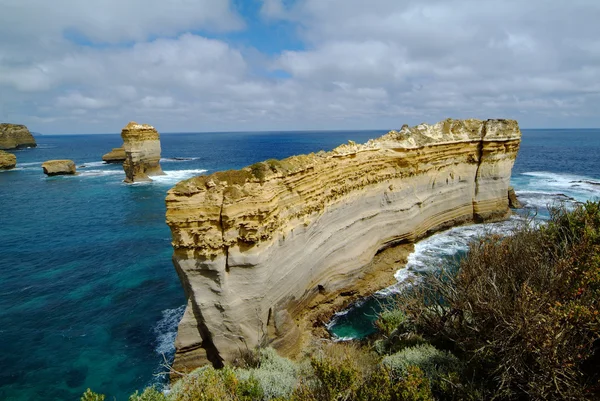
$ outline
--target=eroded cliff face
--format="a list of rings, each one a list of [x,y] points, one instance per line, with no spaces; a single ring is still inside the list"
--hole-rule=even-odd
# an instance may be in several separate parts
[[[37,145],[34,138],[27,127],[23,125],[0,123],[0,150],[15,149],[25,147],[36,147]]]
[[[352,282],[378,251],[392,244],[416,240],[436,230],[460,223],[503,218],[509,213],[507,192],[512,168],[519,147],[521,134],[516,120],[447,120],[433,125],[406,126],[365,144],[347,143],[330,152],[290,157],[281,161],[271,160],[236,171],[221,172],[180,182],[167,195],[167,220],[172,232],[174,252],[173,261],[188,298],[187,308],[177,331],[175,370],[190,370],[210,361],[217,366],[232,359],[247,347],[251,348],[269,336],[289,347],[299,340],[293,319],[320,292],[340,289]]]
[[[122,131],[121,136],[123,140],[123,147],[125,151],[125,159],[123,162],[123,166],[126,176],[125,182],[131,183],[145,181],[151,181],[150,176],[164,174],[159,164],[161,150],[159,134],[153,126],[146,124],[138,124],[135,122],[130,122]]]

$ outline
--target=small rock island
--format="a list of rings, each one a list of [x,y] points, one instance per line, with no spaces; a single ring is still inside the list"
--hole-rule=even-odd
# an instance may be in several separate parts
[[[102,158],[103,161],[108,164],[117,163],[122,163],[125,161],[126,157],[125,149],[122,147],[118,147],[120,148],[114,148],[109,152],[103,155]]]
[[[1,150],[0,151],[0,170],[6,170],[13,169],[16,165],[17,161],[16,156],[11,153],[5,152]]]
[[[121,136],[123,140],[123,147],[125,151],[125,159],[122,165],[126,175],[125,183],[152,181],[149,176],[164,175],[159,162],[161,153],[160,137],[158,132],[153,126],[146,124],[139,124],[135,122],[130,122],[122,131]]]
[[[508,192],[512,168],[520,145],[521,133],[515,120],[448,120],[431,125],[406,126],[363,144],[350,142],[331,151],[262,162],[236,171],[219,172],[182,181],[168,192],[166,217],[172,233],[173,261],[187,297],[187,307],[178,328],[174,370],[187,371],[209,363],[217,367],[233,360],[241,350],[248,349],[266,341],[279,350],[298,349],[303,337],[297,318],[313,299],[329,294],[336,296],[353,284],[378,252],[396,244],[413,242],[436,231],[460,224],[504,219],[510,214]]]
[[[73,160],[50,160],[43,163],[42,166],[44,174],[49,176],[66,175],[76,175],[76,166]]]
[[[0,150],[16,149],[30,147],[36,147],[37,143],[28,128],[24,125],[0,123]]]

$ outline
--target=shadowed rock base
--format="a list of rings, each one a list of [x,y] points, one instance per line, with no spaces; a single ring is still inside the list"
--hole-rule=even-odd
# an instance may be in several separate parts
[[[362,145],[350,142],[331,151],[257,163],[242,170],[221,172],[180,182],[167,195],[167,222],[171,228],[174,248],[173,261],[188,298],[188,306],[177,332],[175,366],[179,370],[191,370],[209,361],[218,364],[233,360],[241,350],[269,342],[287,354],[292,354],[302,342],[307,319],[315,319],[307,310],[317,308],[320,302],[332,302],[340,296],[350,298],[378,252],[397,244],[409,244],[435,231],[458,224],[503,219],[509,214],[507,193],[512,168],[520,143],[521,134],[516,122],[511,120],[448,120],[432,125],[406,126]]]

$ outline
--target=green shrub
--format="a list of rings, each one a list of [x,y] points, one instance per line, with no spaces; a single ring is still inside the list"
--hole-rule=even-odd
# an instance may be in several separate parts
[[[167,401],[167,397],[160,391],[153,387],[147,387],[140,395],[137,391],[129,397],[129,401]]]
[[[226,366],[223,369],[217,370],[211,367],[206,367],[200,368],[179,380],[173,387],[168,399],[175,401],[233,401],[237,400],[238,380],[232,368]]]
[[[105,395],[92,392],[90,388],[88,388],[84,393],[80,399],[82,401],[104,401],[105,399]]]
[[[428,379],[420,368],[416,366],[409,366],[404,377],[392,386],[392,399],[400,401],[433,401],[434,399],[430,388],[430,384]]]
[[[259,367],[252,369],[237,369],[236,374],[240,380],[256,380],[260,387],[263,393],[263,399],[268,400],[279,398],[289,398],[297,385],[298,379],[299,367],[289,359],[279,356],[275,350],[271,348],[260,350],[260,363]]]
[[[600,374],[600,359],[597,353],[600,341],[600,203],[589,202],[570,211],[563,207],[552,208],[550,221],[542,228],[527,223],[519,227],[509,236],[488,235],[473,243],[467,256],[460,261],[459,267],[428,276],[418,288],[405,296],[399,304],[416,331],[434,344],[452,350],[467,363],[467,368],[485,397],[500,399],[592,399],[598,397],[598,381]]]
[[[413,347],[406,348],[393,355],[387,356],[383,359],[383,364],[386,365],[395,376],[400,378],[404,377],[408,374],[410,366],[415,366],[419,368],[429,380],[436,382],[440,380],[442,376],[446,375],[452,372],[459,372],[461,369],[461,363],[455,356],[446,351],[439,350],[429,344],[424,344]]]
[[[392,309],[387,309],[380,313],[375,323],[377,328],[386,336],[388,337],[402,324],[406,321],[406,317],[402,310],[395,308],[390,308]]]

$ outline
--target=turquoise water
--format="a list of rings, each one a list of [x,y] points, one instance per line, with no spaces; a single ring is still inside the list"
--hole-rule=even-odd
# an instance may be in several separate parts
[[[542,220],[548,217],[548,206],[562,201],[571,204],[575,202],[600,198],[600,130],[524,130],[521,148],[513,170],[511,182],[525,208],[521,213],[535,213],[536,218]],[[421,275],[451,263],[455,263],[467,253],[469,241],[489,231],[508,232],[518,219],[516,217],[507,222],[454,228],[427,238],[416,244],[414,253],[409,256],[406,268],[396,272],[397,284],[360,301],[355,305],[335,315],[328,327],[334,337],[341,340],[360,339],[376,332],[374,322],[378,314],[386,304],[393,302],[393,295],[409,287]]]
[[[240,167],[270,158],[281,158],[295,154],[330,149],[350,139],[360,142],[381,135],[384,131],[358,132],[163,134],[161,138],[164,176],[149,184],[126,185],[121,165],[103,165],[100,156],[122,143],[119,135],[37,136],[38,148],[15,151],[18,159],[17,169],[0,174],[0,400],[76,400],[87,387],[106,394],[108,399],[127,400],[129,393],[153,383],[164,383],[164,378],[154,375],[163,372],[161,352],[172,357],[176,326],[183,311],[184,295],[171,261],[170,231],[165,223],[165,194],[178,181],[201,173]],[[47,178],[42,172],[41,163],[47,159],[74,159],[81,175]],[[180,161],[168,160],[175,157],[187,159]]]
[[[101,155],[122,144],[119,135],[38,136],[39,148],[17,151],[18,169],[0,174],[0,400],[76,400],[87,387],[107,394],[107,399],[127,400],[129,394],[151,383],[164,383],[164,378],[154,376],[163,371],[161,353],[172,356],[176,324],[183,311],[184,295],[171,262],[170,232],[165,223],[164,198],[167,190],[178,181],[201,173],[240,167],[270,158],[282,158],[290,155],[330,149],[350,139],[359,142],[381,135],[384,131],[351,132],[162,134],[163,168],[167,174],[148,184],[125,185],[121,166],[101,164]],[[526,131],[512,181],[530,207],[560,197],[560,193],[579,199],[598,196],[600,185],[600,130]],[[431,237],[419,243],[410,261],[411,272],[425,271],[435,265],[434,257],[450,257],[472,233],[458,231]],[[74,177],[45,177],[40,166],[43,160],[73,158],[81,174]],[[369,327],[359,312],[350,329]],[[168,160],[175,157],[187,159],[182,161]]]

